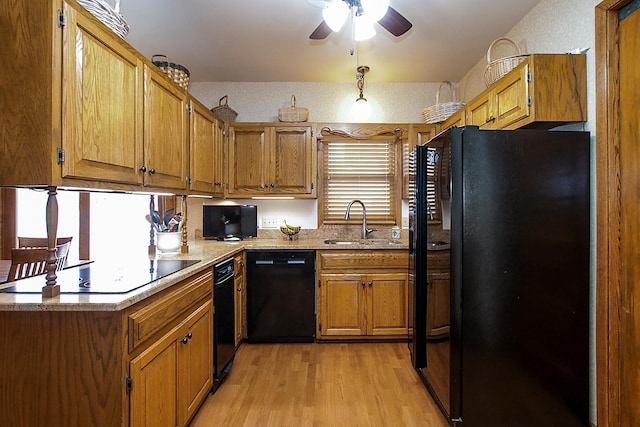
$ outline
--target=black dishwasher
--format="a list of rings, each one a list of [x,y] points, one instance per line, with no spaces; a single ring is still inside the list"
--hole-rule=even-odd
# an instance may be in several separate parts
[[[311,250],[248,250],[247,255],[247,315],[248,341],[254,343],[314,342],[315,332],[315,252]]]

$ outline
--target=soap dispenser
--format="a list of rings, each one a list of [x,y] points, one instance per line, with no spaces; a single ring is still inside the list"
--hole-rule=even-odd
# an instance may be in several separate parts
[[[391,230],[391,238],[395,240],[400,239],[400,228],[398,227],[397,222],[394,222],[394,224]]]

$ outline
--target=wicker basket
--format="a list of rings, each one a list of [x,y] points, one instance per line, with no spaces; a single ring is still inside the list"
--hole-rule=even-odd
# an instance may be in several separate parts
[[[158,67],[176,83],[181,87],[187,91],[189,83],[190,77],[190,73],[188,69],[181,65],[169,61],[167,57],[164,55],[157,54],[152,56],[152,63]]]
[[[103,0],[77,0],[79,4],[89,11],[93,15],[110,28],[123,39],[129,33],[129,26],[123,17],[119,12],[120,8],[120,0],[116,0],[113,8]]]
[[[427,124],[431,124],[440,123],[444,121],[466,104],[466,103],[457,101],[456,91],[449,81],[442,81],[439,85],[436,92],[436,104],[427,108],[423,109],[422,114],[424,119]],[[450,90],[453,101],[440,103],[440,91],[443,85],[448,85]]]
[[[228,106],[228,96],[226,95],[219,100],[219,105],[211,109],[215,117],[224,122],[231,122],[235,121],[236,117],[239,114]]]
[[[484,78],[486,86],[488,87],[510,71],[516,66],[526,59],[530,55],[523,55],[515,42],[508,38],[503,37],[494,40],[490,45],[487,52],[487,66],[485,70]],[[492,49],[497,43],[502,41],[511,44],[515,49],[518,54],[501,58],[495,60],[491,60],[491,53]]]
[[[278,110],[278,117],[279,121],[284,122],[307,122],[309,115],[309,110],[306,108],[296,107],[296,100],[295,95],[291,95],[291,107],[287,108],[282,108]]]

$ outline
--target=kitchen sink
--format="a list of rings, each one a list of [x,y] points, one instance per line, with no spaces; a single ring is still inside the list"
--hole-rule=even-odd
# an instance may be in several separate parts
[[[400,244],[400,240],[375,239],[349,239],[345,240],[337,239],[328,239],[324,241],[325,244],[348,245],[395,245]]]

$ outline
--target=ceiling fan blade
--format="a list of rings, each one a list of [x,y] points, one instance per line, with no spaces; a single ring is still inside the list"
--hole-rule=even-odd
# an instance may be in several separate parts
[[[390,6],[389,6],[386,14],[383,18],[378,21],[379,24],[395,36],[400,36],[407,32],[408,30],[412,28],[412,24],[402,15]]]
[[[332,32],[331,28],[327,25],[325,21],[323,20],[319,26],[313,31],[309,37],[310,39],[314,40],[318,40],[325,39]]]

